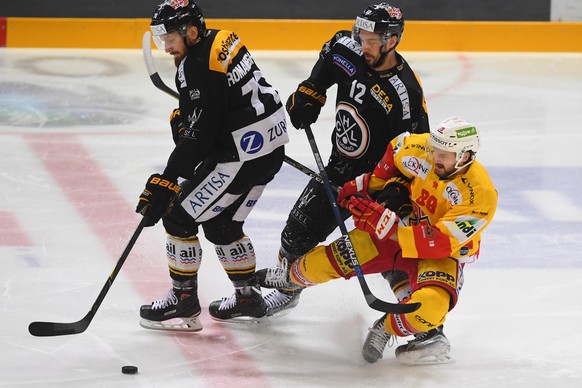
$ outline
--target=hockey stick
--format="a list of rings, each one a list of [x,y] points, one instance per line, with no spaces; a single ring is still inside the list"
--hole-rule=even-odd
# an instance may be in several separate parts
[[[112,285],[112,284],[142,231],[147,217],[143,217],[133,234],[121,256],[118,260],[116,265],[106,282],[90,310],[85,317],[78,321],[69,323],[45,322],[32,322],[28,328],[29,332],[34,336],[38,336],[42,337],[49,336],[57,336],[83,333],[88,327]]]
[[[167,86],[163,81],[157,71],[151,52],[151,41],[150,39],[151,35],[149,31],[146,31],[143,36],[142,41],[142,47],[145,65],[150,78],[155,87],[169,95],[179,100],[179,93]],[[286,163],[314,179],[323,185],[322,177],[312,170],[293,159],[287,156],[283,159]],[[333,186],[333,188],[337,193],[339,189],[337,186]]]
[[[332,191],[331,184],[326,172],[312,131],[310,125],[305,125],[304,129],[308,139],[322,179],[324,184],[325,189],[335,217],[339,227],[348,252],[350,262],[354,269],[365,297],[366,301],[371,308],[383,312],[393,314],[400,314],[409,313],[417,310],[421,305],[420,303],[402,304],[396,304],[383,301],[373,295],[365,279],[360,265],[343,219],[337,206],[336,199]]]

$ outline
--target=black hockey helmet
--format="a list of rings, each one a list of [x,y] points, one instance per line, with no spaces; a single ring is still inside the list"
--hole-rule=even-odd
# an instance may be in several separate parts
[[[178,31],[184,38],[189,24],[196,26],[200,37],[205,36],[206,28],[205,20],[200,7],[197,3],[191,0],[166,0],[157,6],[154,12],[150,26],[154,40],[165,34],[176,31]]]
[[[404,18],[400,9],[392,6],[386,2],[382,2],[367,7],[357,18],[352,30],[352,38],[359,41],[359,32],[362,30],[379,33],[383,45],[387,42],[391,36],[396,35],[397,37],[396,47],[400,41],[404,30]]]

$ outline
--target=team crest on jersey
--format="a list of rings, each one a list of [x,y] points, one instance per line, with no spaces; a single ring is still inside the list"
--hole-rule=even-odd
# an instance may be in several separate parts
[[[457,205],[463,202],[462,194],[456,185],[452,182],[450,182],[446,185],[445,189],[442,194],[445,199],[453,205]]]
[[[369,145],[369,131],[367,123],[359,114],[356,108],[349,104],[345,103],[339,103],[336,109],[336,121],[335,129],[336,145],[339,151],[351,158],[359,158],[367,149]]]
[[[425,159],[414,156],[407,156],[402,158],[402,163],[404,168],[408,171],[424,180],[431,168],[430,162],[429,164]]]
[[[344,71],[350,76],[354,75],[356,71],[356,68],[352,63],[342,56],[337,54],[335,54],[331,57],[333,58],[333,63],[339,67]]]

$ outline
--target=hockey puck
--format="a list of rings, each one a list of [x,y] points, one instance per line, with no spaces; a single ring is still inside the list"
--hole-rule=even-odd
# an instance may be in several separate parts
[[[129,375],[137,374],[138,372],[138,368],[135,366],[123,366],[122,369],[122,373],[125,374],[131,374]]]

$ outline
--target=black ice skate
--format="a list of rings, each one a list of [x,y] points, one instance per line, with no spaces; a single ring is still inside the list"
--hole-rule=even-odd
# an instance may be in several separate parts
[[[387,314],[382,317],[375,322],[372,328],[369,328],[369,332],[365,340],[362,350],[362,355],[365,361],[369,363],[374,363],[383,358],[383,353],[387,344],[391,347],[394,341],[394,336],[384,330],[384,324]]]
[[[260,288],[255,286],[235,287],[235,293],[230,297],[212,302],[209,306],[209,313],[213,319],[218,321],[238,323],[267,323],[269,318],[266,318],[267,310],[267,306],[261,294]]]
[[[190,331],[194,332],[202,330],[202,325],[199,319],[201,308],[196,293],[194,289],[187,289],[171,288],[166,297],[154,302],[150,305],[142,305],[140,311],[140,318],[141,316],[140,326],[147,329],[161,330]]]
[[[395,352],[397,360],[403,364],[412,365],[446,364],[454,361],[450,355],[450,344],[443,331],[443,325],[424,333],[416,334],[414,339],[410,341],[405,345],[398,346]]]

